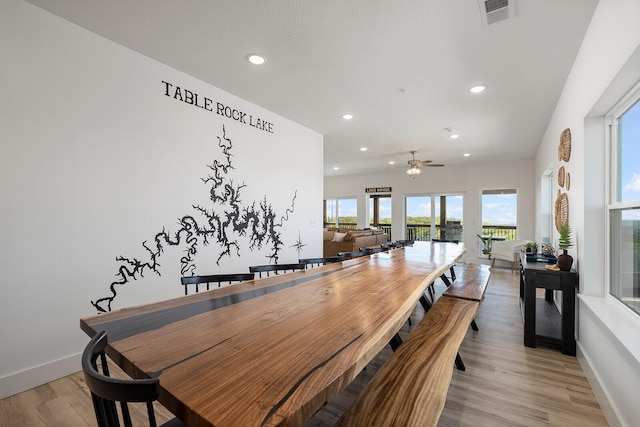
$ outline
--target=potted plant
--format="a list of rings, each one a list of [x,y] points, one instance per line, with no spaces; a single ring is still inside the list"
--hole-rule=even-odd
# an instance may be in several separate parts
[[[488,255],[489,258],[491,258],[492,244],[492,238],[493,234],[486,235],[482,235],[478,234],[477,235],[480,240],[482,249],[481,250],[483,254]]]
[[[557,266],[562,271],[570,271],[573,262],[573,258],[567,253],[569,247],[574,246],[571,237],[571,230],[569,226],[568,222],[564,222],[559,226],[560,235],[559,242],[558,246],[562,253],[558,255]]]
[[[538,243],[534,241],[530,241],[525,244],[526,252],[527,253],[537,255]]]

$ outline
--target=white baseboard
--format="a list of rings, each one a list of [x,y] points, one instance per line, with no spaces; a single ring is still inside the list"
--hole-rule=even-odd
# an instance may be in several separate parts
[[[46,383],[53,381],[81,370],[81,352],[74,355],[9,375],[0,378],[0,400],[22,392]]]
[[[614,407],[611,403],[608,395],[603,388],[600,383],[597,376],[592,369],[590,361],[583,352],[579,342],[577,342],[577,358],[593,392],[606,420],[610,427],[623,427],[617,415]]]

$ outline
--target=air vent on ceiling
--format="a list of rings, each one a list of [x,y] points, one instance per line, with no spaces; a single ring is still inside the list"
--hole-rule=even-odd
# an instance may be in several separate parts
[[[480,8],[483,24],[488,25],[507,19],[512,18],[515,14],[515,6],[514,4],[515,0],[478,0]]]

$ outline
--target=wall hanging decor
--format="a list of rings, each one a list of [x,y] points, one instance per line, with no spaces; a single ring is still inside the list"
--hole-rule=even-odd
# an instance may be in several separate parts
[[[167,247],[175,247],[185,252],[181,258],[179,268],[181,276],[194,275],[196,270],[195,256],[199,247],[215,244],[220,248],[216,261],[219,266],[222,257],[240,256],[240,235],[249,240],[247,249],[252,250],[267,248],[269,262],[277,263],[279,254],[283,247],[281,236],[282,227],[294,210],[297,191],[293,194],[289,206],[282,215],[277,214],[266,196],[262,200],[243,203],[241,193],[246,184],[236,184],[227,175],[233,168],[231,161],[232,141],[227,136],[223,125],[222,136],[217,136],[218,146],[223,154],[224,161],[215,160],[209,165],[210,175],[200,179],[207,187],[208,198],[212,204],[205,206],[192,204],[193,214],[186,214],[177,220],[178,229],[170,233],[165,227],[153,237],[152,242],[143,241],[142,246],[147,254],[147,259],[139,259],[135,257],[117,256],[115,261],[119,262],[115,280],[109,286],[109,295],[91,301],[91,305],[100,312],[111,311],[112,304],[117,295],[117,288],[142,277],[150,271],[161,277],[159,259]],[[304,245],[299,237],[296,246],[299,253]]]
[[[564,166],[561,166],[558,171],[558,184],[560,187],[564,187],[565,183],[565,170]]]
[[[567,128],[561,133],[560,142],[558,148],[558,159],[569,163],[571,152],[571,132],[569,128]]]
[[[561,224],[568,223],[569,219],[569,204],[567,194],[562,192],[558,189],[557,199],[556,197],[554,213],[555,211],[555,225],[558,232],[560,232],[560,228]]]

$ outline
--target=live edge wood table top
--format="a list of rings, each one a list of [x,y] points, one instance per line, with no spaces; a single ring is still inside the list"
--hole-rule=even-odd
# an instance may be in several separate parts
[[[245,426],[300,425],[342,390],[392,338],[405,322],[429,285],[465,253],[464,244],[417,242],[412,246],[296,272],[254,280],[160,302],[110,312],[81,319],[80,326],[90,337],[103,330],[108,332],[108,355],[132,377],[159,377],[161,389],[159,401],[189,426]]]

